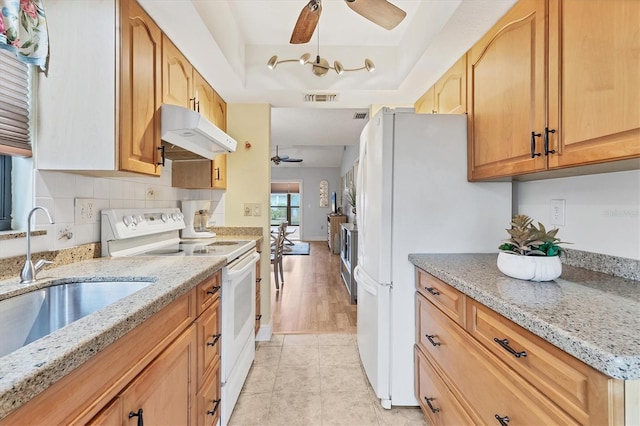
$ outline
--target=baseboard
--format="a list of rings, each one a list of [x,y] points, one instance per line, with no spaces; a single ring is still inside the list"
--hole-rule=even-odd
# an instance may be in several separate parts
[[[271,338],[272,334],[272,330],[271,323],[265,325],[261,325],[255,338],[256,341],[269,341]]]

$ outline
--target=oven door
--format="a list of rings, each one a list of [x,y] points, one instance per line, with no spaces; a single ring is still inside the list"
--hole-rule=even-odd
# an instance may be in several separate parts
[[[223,269],[223,281],[221,298],[222,330],[221,363],[222,371],[221,378],[223,383],[227,382],[237,361],[240,357],[242,351],[249,339],[253,337],[255,321],[255,300],[256,278],[255,266],[261,255],[255,251],[248,256],[233,262]]]

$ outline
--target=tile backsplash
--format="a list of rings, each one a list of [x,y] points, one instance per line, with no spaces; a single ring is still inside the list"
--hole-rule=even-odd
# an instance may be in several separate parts
[[[100,220],[99,211],[106,208],[131,208],[180,207],[180,201],[186,199],[205,199],[213,201],[214,210],[212,216],[212,225],[225,226],[224,207],[225,190],[191,190],[171,187],[171,168],[169,163],[162,176],[157,178],[132,176],[122,177],[95,177],[63,172],[38,170],[34,170],[33,183],[34,205],[48,208],[55,223],[50,225],[44,213],[38,211],[34,215],[34,230],[47,230],[46,235],[33,236],[31,240],[32,252],[57,250],[100,241]],[[76,224],[75,215],[75,198],[93,198],[97,219],[95,223],[85,224]],[[0,240],[0,258],[22,255],[26,253],[26,240],[22,238]],[[26,229],[26,218],[21,218],[20,230]]]

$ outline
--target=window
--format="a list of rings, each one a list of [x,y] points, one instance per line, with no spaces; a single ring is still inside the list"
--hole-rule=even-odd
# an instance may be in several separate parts
[[[12,155],[31,157],[31,67],[17,59],[14,53],[0,48],[0,231],[11,229],[12,213]]]
[[[271,226],[276,226],[285,221],[289,223],[292,226],[300,226],[300,194],[296,193],[272,193],[270,202],[271,206]]]

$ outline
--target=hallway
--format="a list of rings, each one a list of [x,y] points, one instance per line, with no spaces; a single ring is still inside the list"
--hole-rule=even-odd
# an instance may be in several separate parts
[[[332,255],[325,242],[311,242],[310,256],[284,256],[284,287],[277,293],[271,272],[273,337],[270,341],[257,343],[256,356],[229,423],[234,426],[263,425],[281,426],[296,425],[343,425],[358,426],[405,425],[426,426],[423,415],[418,407],[394,407],[390,410],[383,409],[368,381],[359,357],[356,338],[356,305],[350,305],[346,288],[339,274],[339,255]]]
[[[270,275],[271,295],[272,329],[274,334],[288,334],[307,333],[312,334],[335,333],[356,333],[356,305],[349,304],[349,295],[339,273],[340,257],[330,253],[325,241],[310,242],[310,255],[286,255],[283,260],[285,285],[276,292],[272,271]]]

